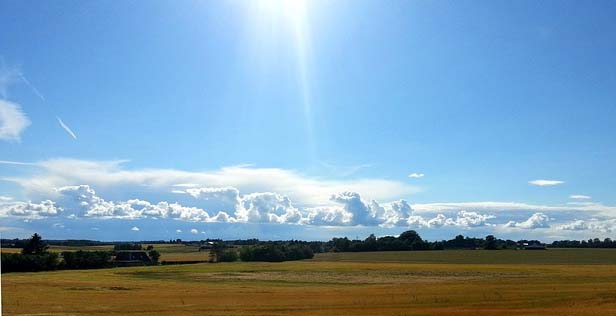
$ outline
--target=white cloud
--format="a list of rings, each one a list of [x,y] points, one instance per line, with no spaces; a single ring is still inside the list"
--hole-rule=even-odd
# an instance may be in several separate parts
[[[193,197],[197,199],[209,201],[216,201],[221,204],[225,205],[226,209],[236,209],[240,203],[239,198],[239,190],[233,187],[209,187],[205,188],[194,188],[186,189],[186,193]]]
[[[476,213],[478,212],[468,211],[463,210],[458,212],[457,216],[455,220],[447,221],[447,225],[459,226],[466,227],[475,227],[484,226],[488,223],[485,222],[490,219],[495,218],[495,216],[491,215]]]
[[[77,137],[73,131],[60,119],[62,118],[56,117],[60,125],[73,139],[77,139]]]
[[[547,228],[551,227],[549,226],[550,218],[546,214],[542,213],[535,213],[529,217],[526,221],[521,222],[509,221],[503,226],[508,227],[513,227],[526,229]]]
[[[151,188],[158,188],[167,192],[173,186],[180,188],[187,184],[196,184],[200,187],[233,187],[245,193],[272,192],[288,197],[301,207],[327,206],[332,204],[330,198],[333,193],[349,191],[356,192],[369,199],[391,201],[418,192],[419,188],[397,181],[371,178],[363,179],[333,180],[307,176],[292,170],[276,168],[258,168],[242,166],[233,166],[205,172],[194,172],[169,169],[152,169],[130,170],[125,169],[121,161],[92,161],[65,159],[54,159],[36,163],[40,170],[28,176],[8,179],[21,185],[28,195],[43,197],[52,194],[55,188],[86,183],[98,188],[113,188],[117,190],[130,190],[137,186],[147,186]]]
[[[245,196],[240,200],[241,206],[236,210],[235,214],[238,221],[243,222],[261,222],[284,223],[298,223],[302,220],[302,215],[297,208],[292,205],[291,201],[288,197],[269,192],[265,192],[263,193],[252,193]]]
[[[174,184],[171,186],[175,187],[186,188],[190,188],[199,187],[199,185],[198,184],[190,183],[181,183],[177,184]]]
[[[0,196],[0,202],[5,202],[13,200],[13,198],[12,197],[4,196]]]
[[[577,220],[561,225],[559,228],[563,230],[572,231],[583,231],[587,230],[604,233],[611,233],[616,231],[616,219],[605,219],[601,220],[597,219],[591,219],[589,220]]]
[[[36,219],[45,217],[54,216],[58,215],[63,209],[57,207],[53,201],[49,200],[44,200],[39,203],[27,202],[18,202],[0,203],[0,216],[16,216],[31,219]]]
[[[529,184],[537,186],[552,186],[562,184],[564,183],[564,181],[556,180],[551,180],[539,179],[537,180],[532,180],[528,182]]]
[[[88,185],[62,187],[57,190],[61,195],[60,200],[67,210],[79,211],[79,216],[89,217],[134,219],[139,218],[171,218],[185,221],[202,222],[220,221],[225,218],[231,220],[231,218],[220,213],[213,218],[204,210],[199,208],[183,206],[177,203],[171,203],[164,201],[154,204],[147,201],[136,199],[115,202],[113,201],[107,201],[97,195],[95,191]]]
[[[178,229],[177,228],[176,233],[182,233],[182,230]]]
[[[452,226],[466,228],[478,227],[490,225],[487,221],[496,217],[488,214],[483,214],[471,211],[462,210],[457,213],[455,218],[451,217],[451,218],[443,214],[438,214],[434,217],[430,219],[427,219],[419,215],[411,215],[408,219],[409,226],[414,227],[419,227],[436,228],[446,226]]]
[[[593,197],[586,195],[574,194],[569,196],[570,199],[575,199],[579,200],[581,199],[583,200],[590,199]]]
[[[131,228],[131,231],[139,231],[141,230],[137,227],[135,226]]]
[[[395,202],[386,203],[381,206],[376,201],[372,201],[371,206],[377,218],[382,222],[381,226],[385,227],[402,226],[407,226],[408,218],[413,214],[413,209],[407,201],[404,200],[394,201]]]
[[[190,230],[191,234],[197,234],[200,232],[198,230],[193,228],[193,229]]]
[[[542,205],[517,202],[502,202],[487,201],[483,202],[460,202],[412,204],[413,210],[420,213],[427,212],[433,213],[433,212],[456,211],[464,209],[468,210],[497,212],[520,211],[552,212],[571,211],[580,211],[598,213],[602,213],[609,216],[616,216],[616,206],[610,206],[599,203],[587,202],[575,202],[571,202],[564,205]]]
[[[9,67],[5,64],[4,59],[0,56],[0,97],[6,99],[8,96],[8,91],[11,85],[13,85],[21,81],[22,75],[21,70],[16,67]]]
[[[348,191],[332,195],[330,199],[335,202],[343,204],[343,209],[351,215],[352,223],[356,225],[364,225],[368,226],[371,225],[378,224],[378,220],[376,218],[376,211],[365,202],[361,198],[360,193]]]
[[[10,86],[18,83],[22,82],[28,86],[32,91],[36,95],[43,101],[45,101],[45,98],[35,86],[31,84],[29,80],[25,76],[19,67],[10,67],[5,64],[4,59],[0,56],[0,96],[6,99],[8,96],[8,90]]]
[[[407,176],[410,178],[420,178],[424,177],[424,173],[418,173],[414,172],[416,173],[412,173]]]
[[[19,141],[22,133],[31,123],[19,105],[5,100],[0,99],[0,140]]]

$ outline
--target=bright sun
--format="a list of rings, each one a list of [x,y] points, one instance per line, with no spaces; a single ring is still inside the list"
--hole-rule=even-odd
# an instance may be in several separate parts
[[[306,0],[257,0],[258,11],[261,13],[266,15],[282,17],[291,21],[303,20],[305,16],[306,12]]]

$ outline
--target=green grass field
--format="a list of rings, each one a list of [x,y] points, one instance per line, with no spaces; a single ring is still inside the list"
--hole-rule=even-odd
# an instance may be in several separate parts
[[[33,273],[14,273],[2,275],[3,315],[332,315],[616,315],[616,251],[593,249],[553,249],[546,251],[451,251],[319,254],[312,260],[278,263],[233,263],[201,264]],[[170,255],[174,249],[166,249]]]

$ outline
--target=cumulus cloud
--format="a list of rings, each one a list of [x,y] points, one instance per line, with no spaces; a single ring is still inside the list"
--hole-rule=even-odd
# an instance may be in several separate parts
[[[415,172],[410,174],[407,176],[410,178],[420,178],[424,177],[424,173],[419,173]]]
[[[54,216],[73,218],[160,219],[172,219],[190,222],[269,223],[323,226],[379,226],[387,228],[396,227],[423,227],[428,228],[451,227],[470,228],[496,225],[489,222],[496,216],[474,210],[457,210],[452,217],[451,212],[453,205],[446,204],[441,213],[428,216],[414,211],[418,204],[412,205],[404,200],[382,203],[373,200],[367,203],[358,192],[346,191],[330,196],[331,205],[302,207],[296,206],[288,196],[270,192],[243,194],[235,187],[220,187],[188,188],[185,193],[196,200],[219,200],[224,202],[217,205],[229,205],[225,210],[215,209],[208,211],[201,208],[164,201],[154,203],[139,199],[132,199],[121,201],[111,201],[103,198],[89,185],[58,187],[56,201],[44,200],[40,203],[7,201],[0,203],[0,215],[36,219]],[[550,227],[550,217],[538,211],[526,220],[521,222],[511,221],[499,226],[509,228],[533,229]],[[561,226],[562,230],[595,229],[605,231],[610,230],[609,226],[600,226],[598,220],[591,224],[583,223],[572,223]],[[182,233],[178,228],[177,233]],[[195,233],[196,229],[189,232]]]
[[[528,182],[529,184],[537,186],[552,186],[562,184],[564,183],[564,181],[556,180],[552,180],[538,179],[536,180],[532,180]]]
[[[204,188],[194,188],[186,189],[186,193],[196,199],[207,201],[214,201],[221,205],[221,208],[227,210],[236,210],[241,202],[240,199],[239,189],[232,187],[206,187]]]
[[[448,217],[443,214],[438,214],[434,217],[430,219],[427,219],[419,215],[413,215],[408,218],[408,226],[433,228],[447,226],[451,226],[467,228],[477,227],[490,225],[487,220],[495,218],[495,216],[487,214],[483,214],[471,211],[462,210],[457,212],[456,217]]]
[[[456,219],[452,221],[450,225],[468,227],[477,227],[486,225],[487,220],[494,218],[496,216],[485,214],[481,214],[476,212],[463,210],[458,213]]]
[[[62,195],[61,200],[67,211],[76,211],[78,216],[90,217],[134,219],[139,218],[169,218],[197,222],[203,222],[220,221],[225,219],[229,219],[229,217],[219,213],[213,220],[205,210],[199,208],[183,206],[177,203],[170,203],[165,201],[154,204],[147,201],[137,199],[133,199],[125,201],[107,201],[97,195],[95,191],[88,185],[81,185],[77,186],[68,186],[60,188],[57,191]]]
[[[408,218],[412,215],[413,211],[412,207],[406,200],[400,200],[389,203],[383,204],[383,206],[379,205],[376,201],[372,201],[371,206],[374,213],[381,223],[380,225],[384,227],[405,226],[407,225]]]
[[[193,228],[193,229],[190,230],[191,234],[197,234],[200,232],[198,230]]]
[[[31,123],[27,116],[21,109],[20,105],[9,101],[0,99],[0,140],[19,141],[22,133]]]
[[[45,217],[54,216],[58,215],[63,209],[57,207],[53,201],[49,200],[45,200],[39,203],[27,202],[16,202],[4,203],[0,204],[0,216],[15,216],[22,217],[30,219],[36,219]]]
[[[176,233],[182,233],[182,230],[178,229],[177,228]]]
[[[587,195],[575,194],[569,196],[570,199],[583,200],[591,199],[592,197]]]
[[[508,227],[513,227],[525,229],[547,228],[551,227],[549,226],[550,218],[546,214],[542,213],[535,213],[529,217],[526,221],[521,222],[509,221],[503,226]]]
[[[336,194],[331,196],[331,201],[339,203],[343,205],[343,209],[351,215],[351,219],[353,224],[358,225],[364,225],[368,226],[371,225],[378,224],[378,221],[376,217],[376,213],[375,209],[371,207],[362,200],[360,194],[356,192],[351,192],[348,191]]]
[[[141,230],[137,227],[135,226],[131,228],[131,231],[135,231],[136,232]]]
[[[575,231],[584,231],[589,230],[597,232],[607,233],[611,233],[616,231],[616,219],[606,219],[602,220],[594,219],[588,220],[576,220],[559,226],[560,230]]]
[[[261,222],[284,223],[300,223],[303,215],[292,205],[291,201],[287,196],[283,196],[275,193],[266,192],[264,193],[254,193],[244,196],[241,200],[241,207],[236,210],[235,214],[238,221],[243,222]]]

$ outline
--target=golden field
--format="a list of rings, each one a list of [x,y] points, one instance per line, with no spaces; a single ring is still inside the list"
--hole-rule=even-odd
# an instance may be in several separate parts
[[[201,264],[32,273],[2,274],[3,315],[560,315],[616,315],[616,250],[582,249],[553,249],[546,251],[453,251],[321,254],[312,260],[278,263],[231,263]]]

